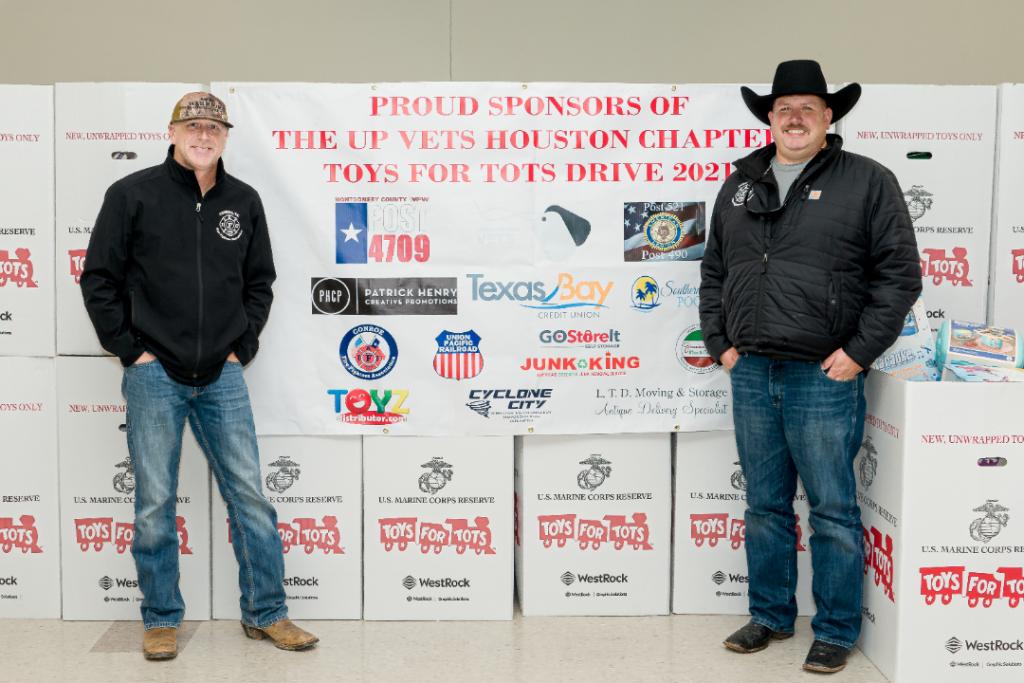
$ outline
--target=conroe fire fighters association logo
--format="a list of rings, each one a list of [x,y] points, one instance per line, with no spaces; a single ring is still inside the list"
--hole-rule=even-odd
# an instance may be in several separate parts
[[[20,287],[35,288],[39,286],[33,279],[34,270],[29,249],[25,248],[17,248],[12,259],[8,250],[0,250],[0,288],[10,283]]]
[[[463,332],[442,331],[435,339],[437,346],[437,351],[433,360],[433,367],[436,373],[442,378],[460,380],[474,378],[480,374],[484,366],[484,359],[480,349],[481,336],[471,329]]]
[[[219,213],[220,218],[216,230],[218,235],[223,239],[229,241],[237,240],[242,235],[242,229],[239,218],[239,213],[228,210],[224,210]]]
[[[0,552],[7,554],[11,553],[14,549],[20,550],[23,554],[34,553],[42,553],[43,549],[39,544],[39,533],[35,525],[35,517],[31,515],[21,515],[18,519],[18,524],[12,517],[0,517]]]
[[[339,351],[342,364],[349,373],[358,378],[366,380],[376,380],[390,373],[398,359],[398,348],[394,337],[384,328],[370,323],[351,328],[344,336],[341,342]]]

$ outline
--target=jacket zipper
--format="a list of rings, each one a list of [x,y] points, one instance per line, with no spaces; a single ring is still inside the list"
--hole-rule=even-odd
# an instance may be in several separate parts
[[[202,227],[201,202],[197,197],[196,208],[196,253],[197,273],[198,295],[198,313],[196,361],[193,372],[193,377],[197,379],[202,350],[202,332],[204,312],[203,307],[204,296],[203,289],[202,266]]]

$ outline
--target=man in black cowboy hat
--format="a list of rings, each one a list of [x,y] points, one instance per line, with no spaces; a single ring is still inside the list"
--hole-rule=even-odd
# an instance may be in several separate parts
[[[860,632],[863,552],[852,462],[862,440],[865,411],[864,374],[874,359],[895,341],[922,284],[914,231],[897,180],[888,169],[869,159],[842,150],[842,139],[825,131],[853,108],[861,93],[857,83],[830,94],[818,62],[801,60],[779,64],[770,95],[759,96],[748,88],[740,89],[750,112],[770,126],[774,143],[736,162],[717,199],[702,266],[700,316],[707,351],[731,372],[737,448],[748,485],[745,530],[751,621],[724,641],[727,648],[746,654],[764,649],[773,640],[792,636],[796,614],[796,527],[792,504],[799,476],[806,490],[810,511],[813,593],[818,610],[811,624],[816,637],[803,666],[806,670],[829,673],[841,670]]]

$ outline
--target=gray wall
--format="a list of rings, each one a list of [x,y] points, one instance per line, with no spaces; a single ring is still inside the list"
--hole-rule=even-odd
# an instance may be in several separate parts
[[[827,77],[833,82],[977,84],[1024,81],[1024,67],[1018,35],[1024,20],[1022,0],[816,0],[726,0],[719,2],[656,0],[346,0],[293,0],[286,2],[229,0],[150,2],[143,0],[0,0],[0,82],[48,84],[63,81],[299,81],[350,82],[450,80],[685,82],[769,82],[777,61],[806,56],[821,60]]]

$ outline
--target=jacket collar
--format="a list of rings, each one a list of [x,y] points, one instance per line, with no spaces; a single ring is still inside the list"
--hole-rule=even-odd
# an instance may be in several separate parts
[[[755,181],[762,178],[767,172],[770,167],[771,161],[776,155],[776,143],[773,143],[763,148],[756,150],[748,156],[738,160],[734,164],[737,169],[748,178]],[[812,168],[817,167],[836,157],[842,149],[843,141],[839,135],[829,133],[826,137],[826,147],[815,155],[805,169],[805,173]]]
[[[168,149],[167,156],[164,163],[165,168],[172,179],[191,188],[197,192],[199,191],[199,185],[194,172],[180,165],[174,158],[175,145],[171,144]],[[220,186],[226,177],[226,172],[224,168],[223,158],[218,160],[214,187]]]

